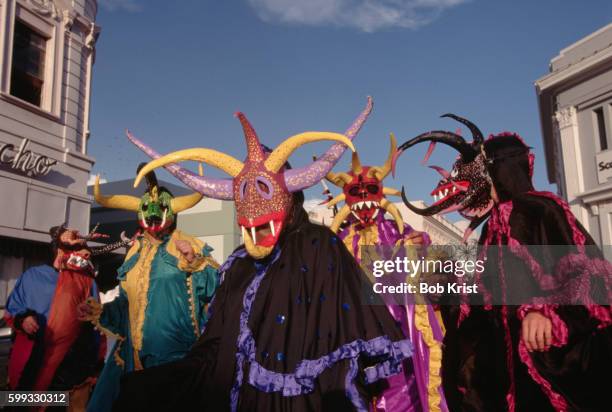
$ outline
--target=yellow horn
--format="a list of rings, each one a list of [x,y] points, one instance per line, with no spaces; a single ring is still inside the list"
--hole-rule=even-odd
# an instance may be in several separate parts
[[[383,187],[383,194],[386,196],[401,196],[401,192],[398,190],[393,188],[387,187]]]
[[[352,171],[354,174],[358,174],[362,172],[362,167],[359,156],[357,152],[353,152],[352,157],[351,167]]]
[[[331,230],[335,233],[337,233],[343,221],[349,216],[350,212],[351,211],[349,206],[348,205],[344,205],[341,210],[337,213],[330,227]]]
[[[211,149],[199,148],[191,148],[178,151],[168,154],[152,161],[142,168],[135,180],[134,187],[136,187],[145,175],[149,172],[155,169],[166,165],[190,160],[204,162],[227,173],[233,177],[239,174],[244,166],[242,162],[229,155]]]
[[[99,174],[96,178],[93,190],[94,197],[97,203],[104,207],[115,209],[120,209],[137,212],[139,209],[140,199],[134,196],[128,195],[116,195],[106,196],[102,195],[100,190],[99,181]]]
[[[334,198],[325,205],[329,208],[331,208],[338,203],[345,200],[345,195],[342,193]]]
[[[390,149],[388,157],[386,161],[383,166],[377,167],[373,167],[370,169],[368,174],[372,177],[374,177],[382,181],[391,171],[393,158],[397,150],[397,142],[395,137],[392,132],[390,135]]]
[[[387,199],[383,199],[380,203],[381,207],[385,210],[391,214],[394,219],[400,234],[403,234],[404,228],[404,224],[403,219],[399,211],[396,206]]]
[[[354,152],[355,149],[351,141],[345,136],[339,133],[323,132],[304,132],[288,138],[275,149],[264,162],[266,169],[272,172],[278,172],[288,159],[291,154],[298,148],[303,145],[309,143],[324,140],[336,141],[344,144]]]
[[[204,196],[198,192],[193,192],[195,193],[174,198],[171,201],[171,208],[175,214],[191,208],[197,204]]]
[[[193,192],[195,193],[178,197],[171,200],[171,208],[175,214],[183,211],[189,209],[197,204],[204,196],[198,192]],[[198,170],[199,176],[203,176],[203,167],[201,163],[198,163]]]
[[[352,177],[348,174],[343,172],[337,173],[332,172],[328,172],[325,178],[332,183],[338,187],[342,188],[346,184],[351,182],[352,181]]]
[[[378,180],[382,180],[385,177],[391,172],[392,166],[393,158],[397,150],[397,142],[394,133],[390,133],[390,149],[388,157],[385,163],[381,168],[383,173],[383,176]]]

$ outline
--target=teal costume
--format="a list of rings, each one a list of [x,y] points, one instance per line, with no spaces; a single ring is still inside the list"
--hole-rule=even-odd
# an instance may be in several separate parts
[[[119,391],[121,376],[125,373],[162,364],[183,358],[198,338],[207,319],[206,310],[218,285],[217,265],[210,255],[212,249],[199,240],[176,230],[160,240],[146,232],[129,251],[123,264],[118,270],[118,278],[120,282],[120,295],[113,301],[102,306],[95,306],[91,320],[99,330],[117,339],[113,352],[108,359],[87,407],[89,412],[110,411]],[[175,240],[183,240],[190,243],[197,256],[189,264],[175,246]]]

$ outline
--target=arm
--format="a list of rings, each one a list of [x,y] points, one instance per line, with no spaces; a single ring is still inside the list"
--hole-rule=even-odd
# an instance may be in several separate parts
[[[122,289],[119,296],[114,300],[103,305],[93,298],[90,298],[85,302],[79,306],[79,312],[78,316],[80,320],[91,322],[97,329],[106,334],[122,340],[124,339],[125,330],[127,329],[128,301],[124,291]]]
[[[203,327],[207,320],[207,309],[219,285],[219,275],[216,269],[209,265],[202,270],[192,274],[192,284],[196,313],[200,328]]]

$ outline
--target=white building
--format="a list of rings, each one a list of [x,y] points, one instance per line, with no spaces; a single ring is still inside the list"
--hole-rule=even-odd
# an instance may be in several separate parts
[[[599,245],[612,245],[612,167],[612,23],[562,50],[550,62],[550,73],[535,82],[536,87],[549,182],[557,184],[559,194],[568,200],[572,210]]]
[[[413,229],[428,233],[432,241],[432,244],[439,245],[449,245],[462,243],[464,228],[459,225],[453,223],[442,216],[424,216],[418,215],[411,211],[401,202],[396,202],[395,205],[401,213],[405,223],[409,224]],[[311,221],[329,226],[333,220],[333,212],[324,205],[321,205],[322,199],[313,199],[305,202],[305,208],[309,215]],[[423,208],[427,205],[422,201],[412,201],[416,207]],[[387,218],[392,219],[387,213]]]
[[[85,232],[88,228],[91,197],[87,195],[86,185],[94,159],[87,155],[92,69],[99,28],[95,23],[97,0],[0,0],[0,305],[4,304],[14,281],[24,268],[46,258],[50,227],[65,222],[70,226]]]

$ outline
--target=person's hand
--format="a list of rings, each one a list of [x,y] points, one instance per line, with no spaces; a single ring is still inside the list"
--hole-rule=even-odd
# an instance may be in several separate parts
[[[77,307],[77,319],[81,321],[87,321],[93,314],[94,310],[92,306],[87,302],[88,301],[80,303]]]
[[[537,311],[532,311],[526,315],[522,322],[522,338],[529,352],[536,351],[547,351],[550,347],[552,343],[552,323],[549,318],[548,318]]]
[[[192,263],[195,257],[195,254],[191,245],[188,241],[182,240],[175,240],[175,245],[178,250],[184,257],[188,263]]]
[[[417,246],[423,244],[425,240],[424,237],[424,232],[417,231],[413,231],[407,235],[406,240],[410,242],[412,244]]]
[[[24,331],[29,335],[33,335],[38,331],[39,327],[38,323],[36,319],[32,314],[24,319],[23,320],[21,326]]]

